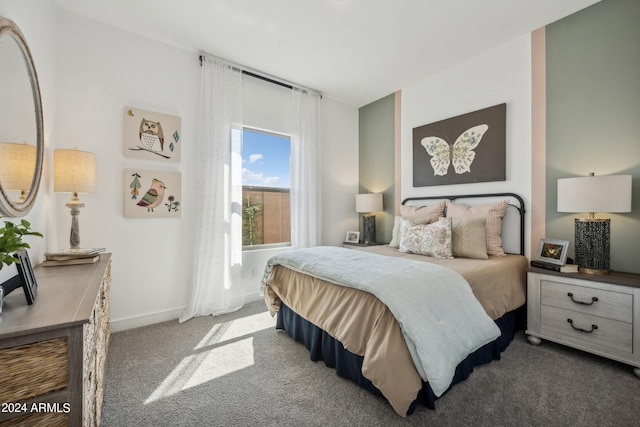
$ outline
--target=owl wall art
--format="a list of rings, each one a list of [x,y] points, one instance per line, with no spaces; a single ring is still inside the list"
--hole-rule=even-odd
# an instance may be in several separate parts
[[[171,162],[180,162],[182,140],[181,135],[181,117],[128,107],[124,107],[124,153],[126,157]]]
[[[500,104],[495,106],[414,128],[413,133],[413,187],[495,181],[504,181],[506,177],[506,104]]]
[[[182,210],[181,181],[181,174],[177,172],[172,172],[153,170],[131,169],[124,169],[124,216],[128,218],[180,218]]]

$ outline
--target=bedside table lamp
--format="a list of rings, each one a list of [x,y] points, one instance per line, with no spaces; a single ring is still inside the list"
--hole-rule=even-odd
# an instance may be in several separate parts
[[[54,191],[72,193],[71,201],[65,205],[71,210],[72,220],[70,238],[70,249],[80,249],[79,215],[80,208],[84,207],[84,203],[81,203],[78,197],[78,193],[91,193],[95,192],[96,180],[96,161],[95,154],[74,149],[59,149],[54,151]]]
[[[610,219],[595,219],[595,212],[608,213],[620,213],[631,212],[632,175],[595,176],[592,172],[589,177],[580,177],[559,179],[557,185],[557,212],[589,213],[589,218],[575,218],[575,240],[576,262],[579,266],[579,271],[590,274],[608,274],[610,263]]]
[[[0,182],[4,190],[13,191],[20,191],[21,195],[17,202],[20,203],[24,202],[31,187],[36,165],[36,147],[26,143],[18,143],[2,142],[0,145]]]
[[[364,213],[363,218],[363,240],[365,244],[376,243],[376,236],[375,215],[372,215],[371,212],[383,211],[383,202],[382,193],[369,193],[367,194],[360,194],[356,195],[356,212],[360,213]]]

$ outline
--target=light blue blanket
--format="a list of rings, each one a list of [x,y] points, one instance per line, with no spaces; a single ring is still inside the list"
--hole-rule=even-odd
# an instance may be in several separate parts
[[[459,273],[438,265],[401,258],[390,257],[351,249],[335,247],[314,247],[314,248],[294,250],[277,255],[268,260],[263,279],[263,287],[274,265],[279,265],[332,283],[365,291],[374,295],[388,307],[398,321],[416,368],[423,380],[428,381],[434,393],[439,396],[447,390],[453,378],[457,365],[471,353],[500,336],[500,330],[475,298],[469,285]]]

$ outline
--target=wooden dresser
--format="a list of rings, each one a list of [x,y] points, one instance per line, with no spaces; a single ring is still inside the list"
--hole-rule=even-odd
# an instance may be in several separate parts
[[[640,377],[640,275],[613,272],[609,275],[591,275],[580,273],[562,273],[531,267],[528,274],[527,312],[527,333],[529,342],[535,345],[540,344],[542,338],[632,365],[636,375]]]
[[[93,264],[47,267],[36,267],[35,272],[38,288],[35,304],[28,306],[21,287],[4,298],[3,312],[0,317],[0,425],[49,426],[99,426],[103,393],[106,356],[109,338],[109,290],[111,278],[111,254],[101,254],[99,261]]]

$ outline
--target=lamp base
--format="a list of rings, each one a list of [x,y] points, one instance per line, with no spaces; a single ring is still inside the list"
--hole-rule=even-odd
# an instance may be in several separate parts
[[[70,212],[72,217],[72,220],[70,234],[70,249],[80,249],[80,239],[79,220],[80,208],[84,207],[85,205],[77,200],[77,195],[75,200],[73,200],[65,205],[66,207],[70,208]]]
[[[575,240],[576,262],[579,267],[579,271],[588,274],[601,275],[605,275],[609,273],[610,263],[610,219],[590,219],[575,219]]]
[[[594,275],[605,275],[609,274],[610,270],[595,269],[591,269],[582,267],[578,267],[578,271],[582,273]]]
[[[363,215],[363,240],[365,244],[371,244],[376,242],[376,232],[375,215]]]

